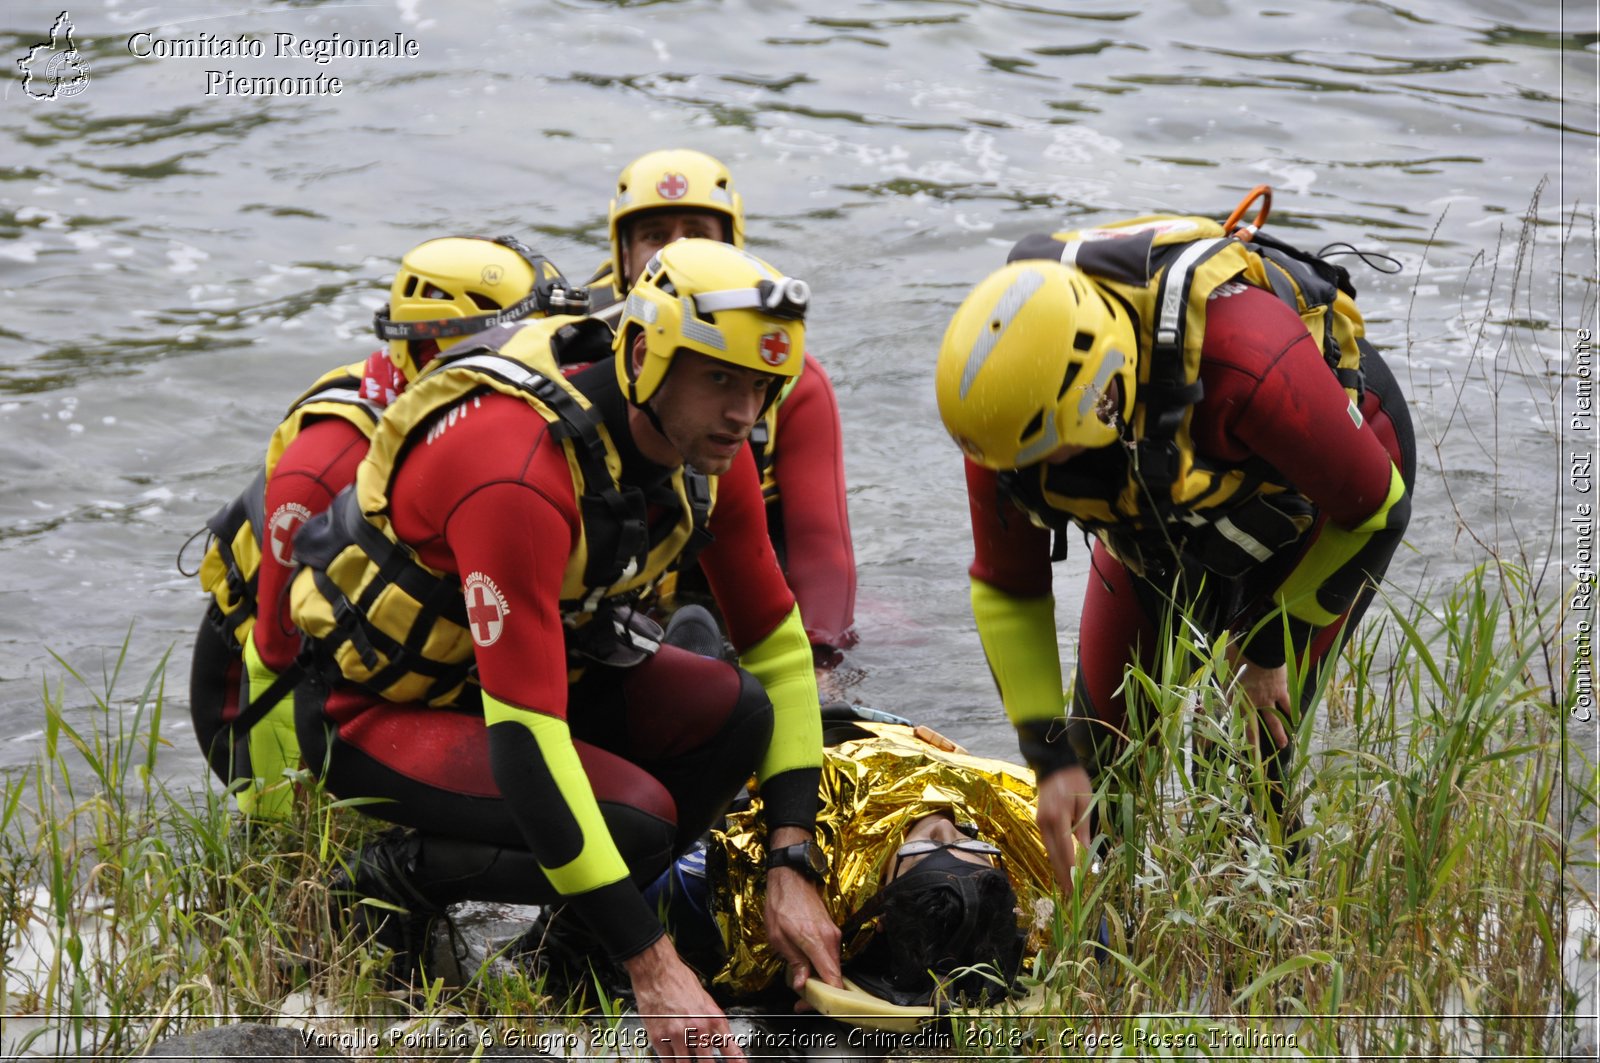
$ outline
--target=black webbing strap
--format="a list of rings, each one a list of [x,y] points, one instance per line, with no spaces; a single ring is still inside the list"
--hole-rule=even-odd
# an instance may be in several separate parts
[[[574,441],[573,450],[584,480],[584,493],[578,500],[589,550],[584,578],[586,587],[605,589],[644,567],[650,546],[644,494],[635,487],[617,484],[606,463],[607,450],[601,434],[603,421],[598,411],[583,406],[562,385],[523,363],[499,353],[486,337],[484,344],[474,346],[466,357],[452,358],[452,365],[464,365],[527,393],[554,412],[558,418],[550,429],[557,439]]]
[[[245,741],[250,731],[286,696],[293,691],[306,674],[303,666],[297,661],[277,676],[267,689],[244,706],[229,725],[235,732],[235,742]]]
[[[1341,368],[1339,364],[1343,354],[1333,330],[1334,314],[1332,307],[1339,291],[1344,291],[1354,299],[1355,292],[1347,270],[1275,238],[1258,232],[1252,242],[1256,245],[1275,295],[1299,314],[1301,302],[1308,308],[1322,306],[1327,308],[1320,345],[1327,365],[1342,387],[1352,390],[1358,403],[1365,392],[1365,375],[1360,368]],[[1296,285],[1299,291],[1299,302],[1296,297]]]
[[[240,528],[248,524],[258,542],[263,542],[266,534],[264,510],[266,475],[263,467],[240,494],[219,508],[206,523],[206,528],[215,539],[220,557],[224,565],[225,579],[230,595],[239,604],[229,613],[224,613],[214,597],[207,607],[206,618],[224,637],[236,645],[243,641],[237,635],[238,627],[257,612],[256,593],[257,577],[246,578],[233,551],[233,540]]]
[[[694,468],[684,465],[683,480],[691,518],[692,530],[683,550],[673,563],[674,569],[680,569],[692,562],[697,555],[714,541],[714,536],[707,530],[712,501],[712,497],[709,478]]]
[[[1152,340],[1148,382],[1140,386],[1141,402],[1145,409],[1144,433],[1136,444],[1136,473],[1143,482],[1158,521],[1164,524],[1172,508],[1171,488],[1178,475],[1180,454],[1174,439],[1189,409],[1204,397],[1204,388],[1198,378],[1188,381],[1184,356],[1186,320],[1194,275],[1198,267],[1233,241],[1225,237],[1173,246],[1157,287],[1156,319],[1150,323]]]
[[[471,661],[446,663],[430,660],[421,650],[441,616],[465,630],[469,620],[458,580],[430,572],[415,561],[408,550],[391,540],[364,518],[354,491],[336,498],[337,520],[348,537],[379,567],[348,615],[357,623],[369,647],[379,650],[389,663],[366,684],[380,692],[410,672],[434,680],[428,698],[444,693],[465,679]],[[419,605],[403,644],[385,633],[369,620],[379,596],[392,585]],[[363,662],[372,668],[377,662],[363,657]]]

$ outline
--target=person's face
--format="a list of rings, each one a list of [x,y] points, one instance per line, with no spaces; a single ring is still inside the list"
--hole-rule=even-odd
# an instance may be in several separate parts
[[[650,403],[660,422],[672,458],[683,461],[709,476],[727,472],[761,413],[769,391],[779,383],[773,375],[735,366],[694,352],[680,351]],[[644,454],[661,464],[670,464],[668,449],[658,447],[656,453],[641,445]],[[635,347],[635,360],[643,361],[642,339]],[[659,436],[652,427],[647,434]]]
[[[966,840],[970,837],[958,829],[952,819],[943,813],[933,813],[916,821],[906,833],[901,843],[925,839],[944,844]],[[897,857],[892,860],[885,879],[885,884],[905,874],[933,853]],[[989,857],[982,854],[952,848],[938,851],[945,852],[962,861],[985,867],[995,866]]]
[[[702,238],[722,241],[724,237],[722,222],[715,216],[699,210],[667,210],[651,210],[626,224],[623,231],[623,262],[626,273],[626,285],[631,287],[652,255],[671,242],[685,238]]]

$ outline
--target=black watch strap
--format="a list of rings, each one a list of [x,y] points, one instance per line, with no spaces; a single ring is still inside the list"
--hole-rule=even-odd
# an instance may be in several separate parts
[[[825,881],[828,865],[826,856],[816,841],[809,841],[771,849],[768,853],[766,865],[768,869],[784,867],[792,868],[799,871],[812,881],[820,884]]]

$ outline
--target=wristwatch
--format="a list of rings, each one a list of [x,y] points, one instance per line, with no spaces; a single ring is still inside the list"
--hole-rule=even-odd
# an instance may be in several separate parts
[[[828,868],[827,858],[822,849],[813,841],[808,841],[802,843],[771,849],[768,854],[766,865],[768,869],[783,867],[792,868],[799,871],[814,882],[820,884],[824,882]]]

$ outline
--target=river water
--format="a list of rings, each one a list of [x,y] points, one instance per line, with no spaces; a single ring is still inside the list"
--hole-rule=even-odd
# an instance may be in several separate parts
[[[13,0],[0,15],[6,74],[0,143],[0,767],[25,764],[39,745],[42,686],[63,681],[57,654],[97,684],[127,643],[120,699],[131,699],[170,649],[165,776],[203,778],[186,725],[188,651],[202,603],[174,560],[185,539],[249,478],[283,406],[320,372],[371,350],[369,323],[399,253],[434,234],[516,232],[580,278],[603,256],[609,185],[624,162],[652,147],[695,146],[727,161],[746,200],[751,249],[814,286],[810,339],[840,392],[860,584],[855,697],[921,718],[984,753],[1014,754],[972,629],[964,570],[970,554],[959,456],[938,425],[930,375],[939,337],[957,301],[1021,235],[1157,210],[1223,215],[1257,182],[1275,186],[1277,232],[1312,248],[1339,240],[1396,257],[1402,272],[1387,276],[1351,262],[1370,327],[1414,401],[1423,462],[1409,544],[1390,575],[1402,590],[1423,590],[1483,559],[1472,533],[1547,566],[1546,592],[1559,594],[1571,545],[1551,538],[1572,498],[1566,454],[1594,442],[1567,430],[1575,328],[1594,325],[1596,24],[1593,9],[1495,0],[1316,0],[1259,6],[1228,0],[815,0],[578,0],[227,5],[96,1],[71,8],[72,39],[90,76],[75,95],[36,100],[13,72],[57,20],[56,4]],[[274,52],[331,37],[416,42],[411,57],[313,59]],[[233,77],[339,78],[340,94],[263,98],[212,91]],[[1083,570],[1083,549],[1056,573],[1069,662]],[[243,36],[261,44],[262,57],[135,56]],[[69,708],[89,701],[69,684]]]

